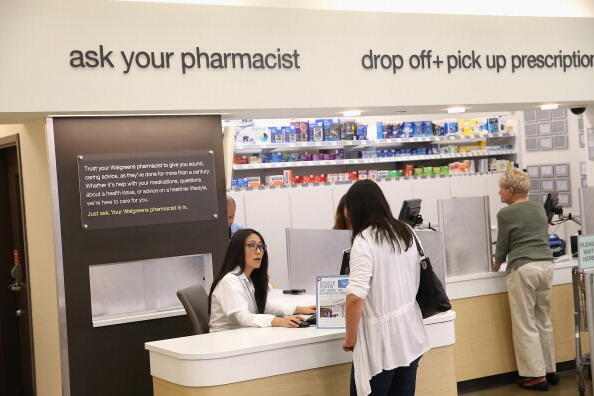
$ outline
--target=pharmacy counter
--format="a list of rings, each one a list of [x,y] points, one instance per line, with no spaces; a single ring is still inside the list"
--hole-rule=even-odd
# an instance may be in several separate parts
[[[510,314],[506,283],[505,271],[503,268],[500,272],[477,274],[446,279],[446,290],[452,302],[453,310],[457,312],[455,355],[457,382],[517,371],[513,346]],[[566,362],[575,359],[575,339],[573,319],[572,267],[577,265],[577,259],[573,259],[568,255],[555,260],[551,306],[551,317],[554,329],[556,356],[557,362]]]
[[[329,395],[348,394],[348,388],[352,354],[341,351],[345,331],[311,328],[248,328],[146,343],[145,347],[149,351],[151,372],[155,396],[189,395],[276,395],[284,393],[295,395]],[[455,313],[451,311],[425,320],[433,348],[421,361],[417,394],[431,394],[456,395],[453,347],[455,340]]]

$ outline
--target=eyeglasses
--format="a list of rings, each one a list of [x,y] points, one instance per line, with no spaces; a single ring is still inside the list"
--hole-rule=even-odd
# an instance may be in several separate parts
[[[247,246],[249,251],[254,252],[258,250],[262,251],[260,252],[264,252],[267,250],[267,246],[264,244],[248,243],[244,246]]]

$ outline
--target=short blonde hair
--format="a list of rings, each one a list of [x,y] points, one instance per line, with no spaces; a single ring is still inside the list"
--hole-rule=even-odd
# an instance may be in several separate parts
[[[500,177],[499,182],[499,186],[502,188],[513,188],[514,193],[521,195],[527,195],[529,191],[530,187],[530,181],[527,174],[523,171],[517,168],[511,168],[504,174]]]

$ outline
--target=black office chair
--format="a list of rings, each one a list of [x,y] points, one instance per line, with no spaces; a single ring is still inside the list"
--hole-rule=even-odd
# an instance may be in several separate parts
[[[208,297],[208,296],[203,287],[199,285],[195,285],[177,291],[177,295],[182,304],[183,305],[190,320],[195,334],[201,334],[208,333],[209,329]]]

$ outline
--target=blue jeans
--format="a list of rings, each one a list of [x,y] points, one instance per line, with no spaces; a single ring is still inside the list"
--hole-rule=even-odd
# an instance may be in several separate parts
[[[372,391],[371,396],[414,396],[416,384],[416,374],[420,357],[410,363],[410,367],[400,367],[390,370],[385,370],[371,378],[370,383]],[[350,396],[357,396],[357,394],[354,377],[354,366],[351,372],[350,391]]]

